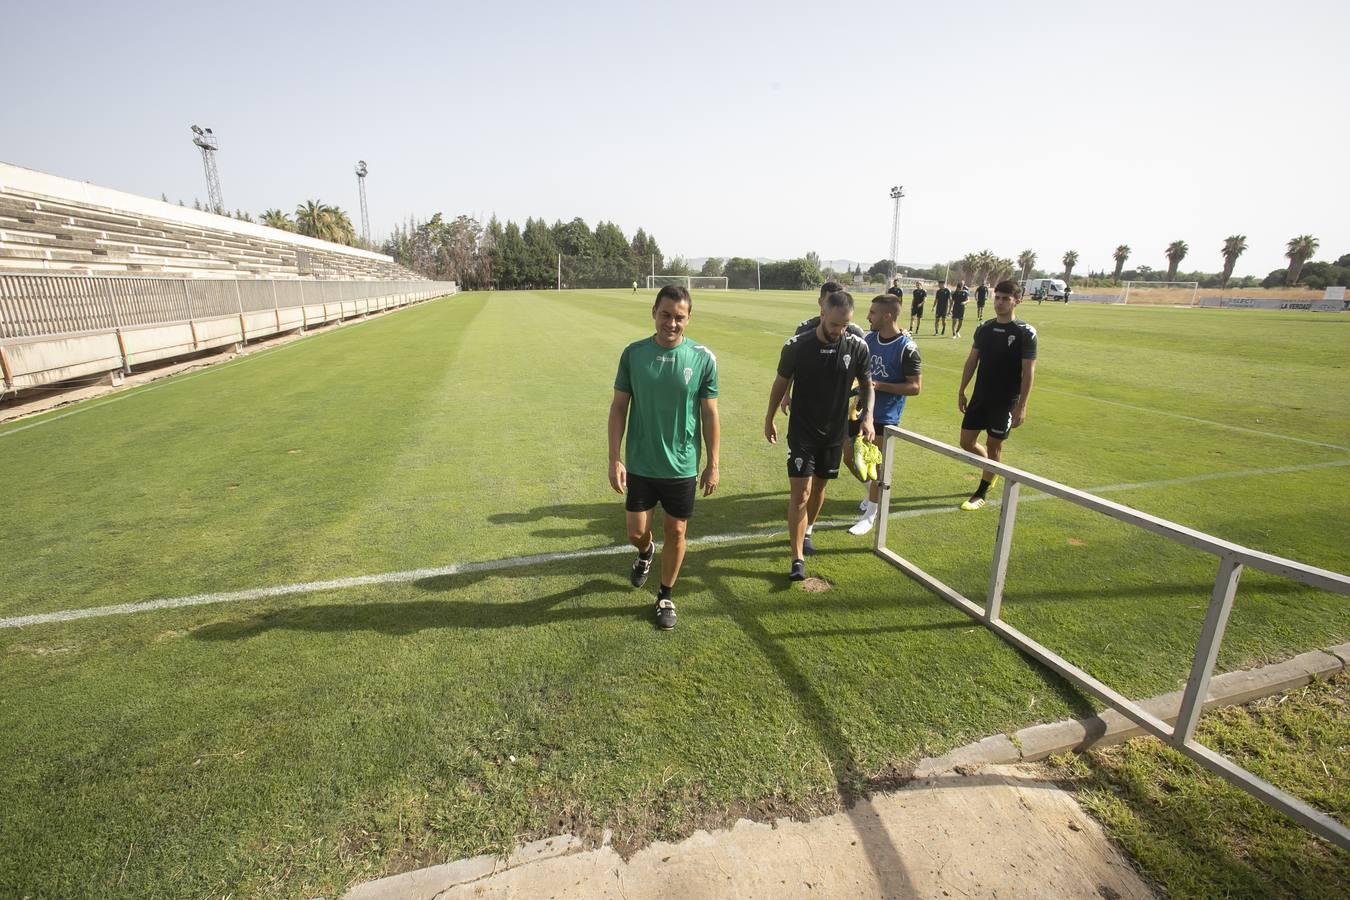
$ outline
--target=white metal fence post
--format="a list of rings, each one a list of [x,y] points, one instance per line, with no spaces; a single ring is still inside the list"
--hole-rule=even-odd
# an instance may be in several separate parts
[[[895,446],[898,440],[896,436],[887,434],[887,429],[891,426],[886,426],[883,430],[884,439],[883,460],[880,476],[881,489],[880,494],[874,545],[874,549],[879,550],[886,546],[889,511],[891,496],[891,476],[893,465]]]
[[[1006,479],[1004,488],[984,615],[986,622],[994,622],[1000,619],[1001,604],[1012,542],[1018,500],[1020,493],[1020,483],[1014,480]]]
[[[1207,695],[1209,683],[1232,606],[1243,567],[1232,555],[1224,554],[1221,558],[1208,609],[1190,674],[1187,681],[1172,738],[1173,744],[1182,745],[1192,739]]]

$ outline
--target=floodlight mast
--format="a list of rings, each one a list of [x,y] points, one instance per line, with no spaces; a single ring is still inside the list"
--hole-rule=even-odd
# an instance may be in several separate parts
[[[365,179],[368,171],[366,162],[359,159],[355,169],[358,179],[360,203],[360,210],[363,242],[370,247],[370,232],[365,183]]]
[[[891,268],[890,276],[894,277],[898,269],[899,229],[900,202],[904,195],[903,186],[893,186],[890,191],[890,196],[893,201],[893,219],[890,250]]]
[[[208,210],[219,215],[225,214],[221,185],[215,159],[215,155],[218,150],[218,142],[211,128],[203,128],[193,124],[190,129],[194,134],[193,142],[201,151],[208,195]]]

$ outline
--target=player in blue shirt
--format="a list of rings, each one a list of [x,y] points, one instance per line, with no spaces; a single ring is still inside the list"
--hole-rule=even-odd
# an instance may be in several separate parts
[[[874,427],[873,444],[884,449],[884,425],[898,425],[908,396],[919,395],[921,388],[921,361],[916,342],[897,327],[902,305],[898,298],[888,294],[875,297],[868,312],[868,320],[872,330],[864,337],[870,352],[870,374],[874,395],[872,419]],[[880,484],[873,480],[869,485],[869,494],[861,509],[862,516],[850,529],[851,534],[862,535],[871,531],[875,524],[879,508]]]

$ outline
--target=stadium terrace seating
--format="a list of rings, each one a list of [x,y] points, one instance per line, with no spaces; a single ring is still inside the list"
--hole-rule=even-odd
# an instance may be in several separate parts
[[[301,278],[377,280],[412,280],[421,278],[384,255],[307,238],[263,226],[91,186],[0,163],[0,272],[65,272],[79,274],[133,274],[145,276],[227,278]]]

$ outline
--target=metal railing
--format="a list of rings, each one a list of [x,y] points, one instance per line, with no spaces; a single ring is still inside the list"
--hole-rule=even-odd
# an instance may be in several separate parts
[[[0,395],[101,373],[130,372],[132,365],[173,358],[205,350],[366,315],[457,292],[456,283],[430,281],[270,280],[159,278],[118,275],[0,274]]]
[[[112,275],[0,274],[0,340],[105,331],[121,327],[140,327],[259,312],[417,294],[454,292],[455,282],[399,281],[180,279]]]
[[[1336,820],[1269,783],[1195,740],[1195,732],[1243,568],[1250,567],[1343,595],[1350,595],[1349,576],[1250,549],[965,451],[896,426],[887,426],[881,478],[882,489],[874,549],[878,555],[986,626],[990,630],[1216,774],[1342,848],[1350,849],[1350,830]],[[1203,627],[1174,727],[1134,702],[1000,619],[1000,614],[1020,490],[1024,485],[1220,558]],[[1005,481],[986,599],[983,608],[886,546],[894,452],[898,439],[1004,477]]]

